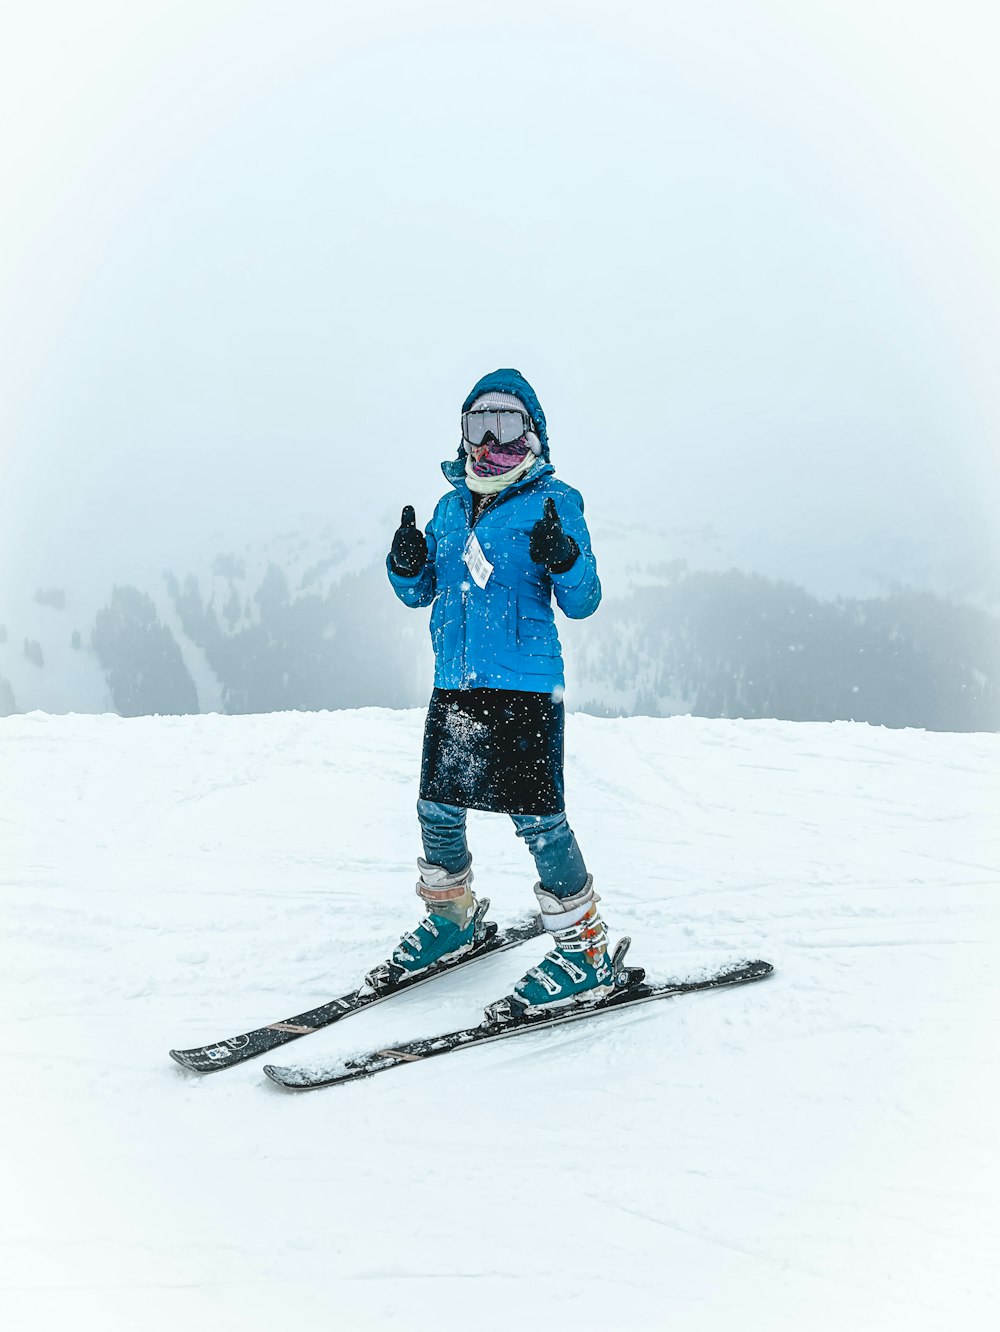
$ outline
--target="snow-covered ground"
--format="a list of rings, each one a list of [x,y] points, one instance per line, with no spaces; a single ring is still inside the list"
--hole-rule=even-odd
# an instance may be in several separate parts
[[[414,801],[422,715],[373,710],[335,714],[123,719],[35,714],[0,720],[0,1053],[3,1057],[0,1324],[7,1332],[326,1332],[330,1329],[741,1329],[745,1330],[995,1327],[998,1176],[996,992],[1000,874],[1000,737],[761,722],[569,718],[569,806],[614,931],[633,935],[632,959],[663,977],[750,955],[773,961],[774,977],[744,990],[697,995],[391,1072],[376,1080],[295,1097],[269,1085],[255,1063],[202,1079],[176,1067],[165,1052],[288,1015],[346,989],[416,920]],[[539,941],[286,1048],[303,1060],[468,1023],[542,952]],[[504,817],[472,816],[478,883],[504,921],[532,906],[530,860]]]

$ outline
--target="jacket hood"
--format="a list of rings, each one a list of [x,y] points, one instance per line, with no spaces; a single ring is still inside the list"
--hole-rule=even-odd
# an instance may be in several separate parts
[[[479,396],[492,391],[513,394],[523,402],[531,418],[541,445],[541,457],[546,462],[550,461],[545,415],[533,388],[517,369],[509,368],[496,370],[480,379],[473,387],[463,403],[461,411],[465,413]],[[464,459],[465,454],[464,445],[460,440],[459,457]]]

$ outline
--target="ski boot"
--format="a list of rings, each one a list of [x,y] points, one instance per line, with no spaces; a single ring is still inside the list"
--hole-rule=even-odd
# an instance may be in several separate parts
[[[618,957],[609,957],[606,927],[597,909],[598,895],[594,892],[592,876],[588,876],[584,888],[569,898],[559,898],[536,884],[534,890],[539,903],[543,925],[553,936],[556,946],[514,986],[513,994],[486,1008],[487,1020],[502,1022],[542,1015],[558,1009],[598,1005],[614,993]]]
[[[452,873],[421,858],[417,862],[422,875],[416,886],[417,895],[425,902],[427,913],[412,932],[404,935],[388,961],[380,964],[367,974],[359,993],[379,992],[429,972],[460,957],[471,949],[479,936],[489,899],[477,900],[471,890],[472,878],[471,862],[462,870]]]

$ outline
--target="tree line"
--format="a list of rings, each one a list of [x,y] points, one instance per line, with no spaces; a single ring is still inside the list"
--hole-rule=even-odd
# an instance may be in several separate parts
[[[592,620],[560,623],[567,654],[570,705],[598,715],[691,715],[819,721],[848,720],[940,730],[1000,730],[1000,620],[982,610],[902,588],[882,598],[821,601],[796,585],[743,573],[692,572],[679,564],[665,567],[650,584],[606,600]],[[221,684],[225,711],[235,713],[376,706],[411,707],[426,702],[430,654],[424,615],[401,611],[377,562],[321,591],[293,591],[283,570],[273,562],[256,588],[235,567],[204,594],[196,578],[167,576],[167,590],[185,634],[204,655]],[[152,599],[134,587],[119,587],[97,617],[91,640],[121,714],[197,712],[197,692],[174,634],[158,619]]]

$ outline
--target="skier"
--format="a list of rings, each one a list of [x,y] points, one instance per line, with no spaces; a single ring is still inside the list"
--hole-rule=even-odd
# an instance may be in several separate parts
[[[488,1006],[483,1024],[359,1055],[320,1068],[264,1066],[269,1079],[291,1090],[329,1086],[530,1029],[533,1023],[553,1024],[628,1005],[762,979],[773,971],[767,961],[741,963],[689,981],[648,982],[641,968],[624,967],[625,937],[609,958],[606,928],[597,910],[597,894],[565,815],[563,774],[563,663],[550,600],[572,618],[585,618],[599,606],[601,592],[579,493],[556,478],[549,457],[545,418],[532,388],[516,370],[506,369],[480,379],[464,403],[458,460],[441,465],[452,489],[439,501],[425,534],[416,527],[414,508],[406,505],[387,560],[389,580],[404,605],[433,607],[430,627],[435,656],[435,683],[425,726],[418,809],[423,845],[417,894],[425,901],[425,917],[356,991],[213,1045],[170,1051],[177,1063],[204,1074],[237,1063],[342,1020],[468,953],[513,945],[537,934],[538,921],[493,934],[479,928],[486,906],[472,895],[472,861],[465,836],[468,807],[509,813],[534,858],[540,880],[534,887],[544,924],[556,946],[514,986],[514,993]]]
[[[425,533],[416,526],[414,507],[405,506],[387,558],[388,577],[399,599],[410,608],[432,606],[430,629],[435,658],[435,682],[425,725],[418,806],[423,847],[417,893],[425,904],[426,916],[369,978],[374,986],[393,969],[410,977],[461,956],[473,946],[477,907],[466,830],[468,808],[508,813],[534,859],[539,879],[534,888],[544,925],[556,944],[516,985],[513,996],[527,1012],[598,1002],[614,989],[606,928],[597,909],[598,896],[565,812],[563,768],[564,726],[562,657],[551,600],[570,618],[584,618],[597,610],[601,590],[579,493],[556,477],[550,460],[545,416],[531,385],[514,369],[500,369],[479,380],[462,405],[462,436],[457,459],[441,464],[450,488],[437,505]]]

